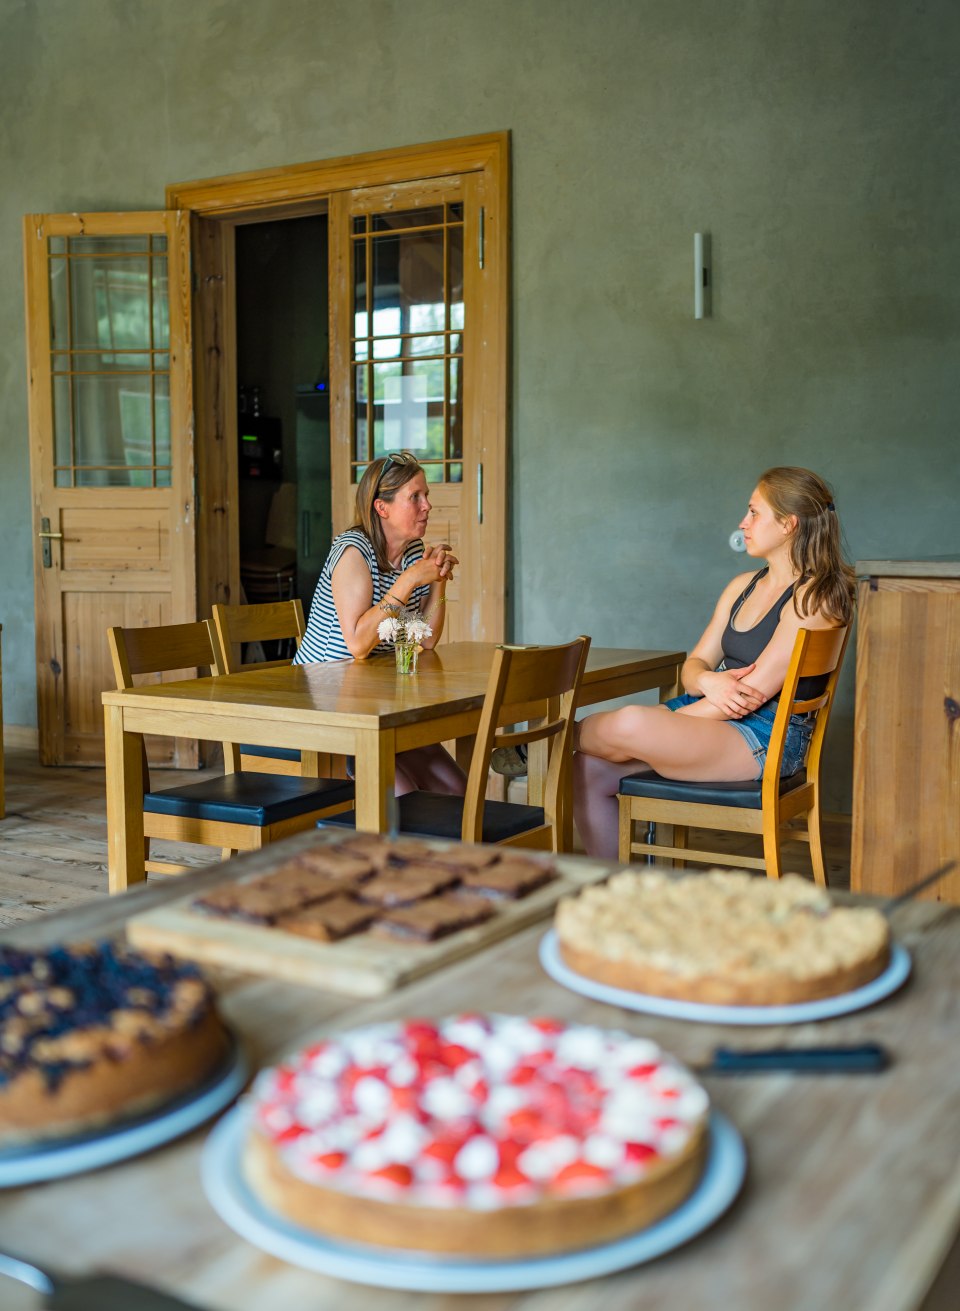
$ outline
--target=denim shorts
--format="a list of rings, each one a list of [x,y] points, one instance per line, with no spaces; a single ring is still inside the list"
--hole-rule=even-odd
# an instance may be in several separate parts
[[[727,721],[744,737],[757,763],[759,778],[763,771],[779,701],[777,696],[741,719]],[[788,726],[780,774],[783,779],[797,772],[803,767],[814,725],[814,717],[810,715],[792,715]],[[702,699],[687,693],[662,703],[669,709],[674,710]]]

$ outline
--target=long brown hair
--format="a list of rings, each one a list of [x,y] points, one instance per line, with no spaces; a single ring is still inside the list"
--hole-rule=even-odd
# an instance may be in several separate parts
[[[848,624],[852,616],[856,592],[855,573],[843,555],[838,517],[831,488],[813,472],[805,468],[783,466],[769,469],[758,480],[759,489],[781,523],[792,515],[796,517],[797,526],[790,543],[791,561],[800,578],[794,593],[794,608],[801,617],[822,611],[825,617],[839,624]],[[800,587],[805,588],[802,600],[797,601]]]
[[[372,543],[379,568],[387,572],[391,569],[381,520],[375,509],[375,500],[381,499],[389,503],[393,501],[400,489],[423,470],[410,452],[402,451],[376,459],[369,464],[357,488],[355,510],[355,521],[350,528],[362,530]]]

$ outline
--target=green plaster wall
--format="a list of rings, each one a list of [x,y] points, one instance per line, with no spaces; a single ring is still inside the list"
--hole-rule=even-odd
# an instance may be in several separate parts
[[[960,164],[957,127],[960,9],[950,0],[195,0],[0,0],[0,448],[4,570],[0,579],[7,721],[36,723],[20,226],[22,212],[157,207],[169,182],[507,128],[513,133],[513,334],[511,624],[517,638],[547,640],[586,630],[601,644],[692,644],[724,580],[741,564],[726,544],[758,472],[773,462],[808,463],[833,480],[852,557],[919,555],[960,550],[957,420],[960,409]],[[692,320],[692,233],[711,232],[716,276],[711,320]],[[851,661],[835,734],[828,805],[849,804]]]

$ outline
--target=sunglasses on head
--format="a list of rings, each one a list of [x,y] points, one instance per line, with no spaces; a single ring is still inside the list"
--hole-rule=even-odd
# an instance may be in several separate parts
[[[384,461],[378,476],[373,494],[372,501],[377,499],[384,476],[392,466],[406,466],[418,464],[417,458],[411,453],[406,451],[401,451],[394,454],[389,454]]]

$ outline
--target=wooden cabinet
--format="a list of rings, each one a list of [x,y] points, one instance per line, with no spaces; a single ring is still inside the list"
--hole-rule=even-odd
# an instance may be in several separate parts
[[[960,558],[931,561],[867,561],[856,564],[860,576],[856,684],[851,889],[886,895],[897,894],[949,859],[958,859],[958,866],[926,896],[960,905]]]

